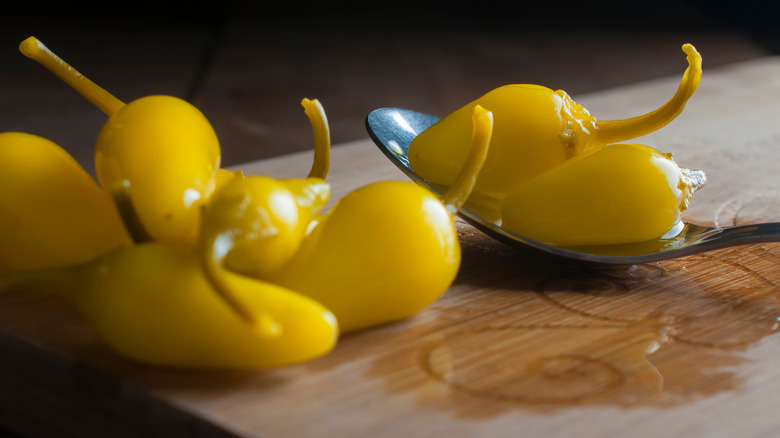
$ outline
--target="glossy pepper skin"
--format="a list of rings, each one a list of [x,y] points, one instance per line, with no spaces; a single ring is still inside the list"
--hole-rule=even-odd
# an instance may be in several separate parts
[[[438,299],[451,285],[459,269],[461,252],[454,223],[454,214],[469,194],[486,155],[492,129],[492,115],[480,107],[476,107],[474,117],[473,149],[455,184],[440,198],[430,191],[411,182],[391,181],[378,182],[360,188],[343,197],[321,218],[290,261],[272,278],[273,282],[306,295],[323,304],[335,314],[342,332],[354,331],[405,318],[418,312]]]
[[[432,303],[449,287],[458,271],[460,260],[460,248],[451,218],[439,199],[428,190],[409,182],[377,182],[358,189],[341,199],[317,225],[288,264],[273,278],[273,282],[306,295],[323,304],[335,314],[342,331],[346,332],[404,318],[421,310]]]
[[[207,255],[224,264],[230,270],[257,278],[265,278],[285,264],[297,250],[307,232],[311,222],[325,205],[330,195],[330,185],[320,178],[278,180],[265,176],[235,177],[215,193],[203,212],[202,237]]]
[[[411,165],[415,172],[427,180],[443,186],[449,186],[465,160],[470,139],[470,128],[469,118],[474,106],[478,104],[493,111],[495,120],[493,143],[471,200],[488,204],[500,200],[512,187],[561,163],[583,149],[585,142],[581,140],[595,130],[595,120],[581,107],[573,102],[566,93],[560,90],[555,92],[545,87],[534,85],[517,84],[504,86],[494,90],[452,113],[418,135],[411,143],[408,154]],[[574,131],[567,137],[563,135],[568,130]]]
[[[60,266],[85,262],[123,246],[130,246],[131,240],[110,198],[68,153],[50,140],[31,134],[16,132],[0,133],[0,239],[0,273]]]
[[[21,52],[47,68],[109,116],[98,136],[95,152],[96,174],[101,185],[111,196],[121,196],[129,200],[149,238],[168,244],[194,248],[198,238],[201,205],[208,199],[215,187],[216,173],[220,166],[221,154],[216,134],[205,116],[196,108],[184,100],[171,96],[147,96],[126,104],[79,73],[55,55],[36,38],[30,37],[20,44]]]
[[[597,245],[630,243],[655,239],[670,231],[680,220],[681,212],[687,209],[692,194],[706,182],[705,173],[678,167],[670,154],[663,154],[652,148],[636,144],[614,144],[586,152],[527,182],[505,197],[502,215],[503,227],[524,236],[546,243],[559,246]]]
[[[338,334],[337,324],[333,315],[318,303],[279,286],[226,272],[226,281],[245,308],[252,312],[257,324],[248,324],[222,300],[203,274],[200,264],[191,251],[155,243],[145,243],[121,249],[83,265],[22,275],[0,277],[0,290],[44,290],[61,292],[74,301],[102,338],[113,350],[124,357],[150,365],[191,369],[256,369],[290,364],[310,360],[328,353],[334,347]]]
[[[220,149],[216,135],[205,116],[191,104],[173,96],[148,96],[129,103],[110,116],[99,133],[95,153],[96,172],[101,185],[110,191],[118,187],[127,188],[134,207],[146,229],[154,240],[172,245],[193,246],[198,238],[200,219],[200,208],[213,192],[215,187],[215,175],[220,163]]]
[[[701,75],[701,57],[689,43],[683,46],[689,65],[677,91],[671,100],[653,112],[631,119],[611,121],[598,121],[584,108],[576,103],[562,90],[554,91],[543,86],[520,84],[503,86],[492,91],[448,115],[418,135],[412,142],[409,149],[410,164],[416,173],[431,182],[445,187],[450,185],[464,160],[468,145],[468,117],[473,107],[478,104],[493,112],[495,119],[494,137],[490,152],[469,203],[477,205],[472,208],[490,220],[500,221],[500,203],[504,197],[525,182],[588,150],[598,148],[608,144],[635,138],[663,127],[678,115],[698,86]]]

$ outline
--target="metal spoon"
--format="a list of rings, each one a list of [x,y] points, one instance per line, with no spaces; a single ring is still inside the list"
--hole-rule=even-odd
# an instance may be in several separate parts
[[[457,214],[471,225],[497,240],[522,249],[533,249],[547,254],[585,262],[618,265],[642,263],[679,257],[732,246],[763,242],[780,241],[780,223],[772,223],[716,228],[681,222],[674,230],[655,240],[628,244],[563,248],[545,244],[510,231],[485,219],[467,208],[463,208]],[[419,176],[412,170],[407,157],[409,145],[415,136],[438,121],[438,117],[398,108],[383,108],[372,111],[366,118],[366,127],[371,138],[387,157],[412,180],[440,194],[436,187]]]

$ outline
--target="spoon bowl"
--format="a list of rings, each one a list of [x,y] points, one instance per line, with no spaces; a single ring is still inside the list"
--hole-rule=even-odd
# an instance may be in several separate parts
[[[578,247],[559,247],[546,244],[521,235],[499,226],[467,208],[461,208],[457,214],[465,221],[486,234],[500,241],[523,250],[531,249],[546,254],[589,263],[620,265],[643,263],[679,257],[732,246],[763,242],[780,241],[780,222],[728,227],[711,227],[681,222],[672,230],[660,238],[648,241],[627,244]],[[366,126],[370,137],[383,153],[414,182],[441,194],[441,189],[417,175],[411,167],[408,158],[408,148],[413,139],[421,132],[438,121],[438,117],[404,109],[394,108],[383,108],[372,111],[366,118]]]

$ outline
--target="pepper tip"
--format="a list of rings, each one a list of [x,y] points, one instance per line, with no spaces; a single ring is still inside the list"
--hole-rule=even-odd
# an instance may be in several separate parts
[[[30,36],[24,40],[20,43],[19,48],[20,52],[27,57],[32,58],[42,49],[42,44],[35,36]]]
[[[474,120],[485,118],[489,118],[492,123],[493,113],[478,104],[474,106],[473,115]]]
[[[301,104],[304,108],[308,108],[319,103],[317,99],[314,99],[304,98],[301,100]]]
[[[702,60],[701,56],[694,46],[689,43],[687,43],[682,46],[682,50],[686,53],[689,63],[700,65]]]

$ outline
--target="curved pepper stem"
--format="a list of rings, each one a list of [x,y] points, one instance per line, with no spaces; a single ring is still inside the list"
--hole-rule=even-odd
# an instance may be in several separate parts
[[[325,180],[329,172],[330,160],[330,133],[327,118],[324,109],[317,99],[311,100],[305,97],[301,103],[310,121],[312,127],[314,139],[314,161],[308,177],[315,177]]]
[[[31,36],[23,41],[19,47],[20,51],[26,56],[34,60],[49,70],[74,89],[96,106],[108,116],[112,115],[125,105],[124,103],[102,88],[78,72],[51,51],[40,41],[36,38]]]
[[[234,246],[232,239],[228,232],[211,236],[206,242],[203,242],[204,248],[199,251],[204,274],[222,300],[242,319],[251,325],[257,325],[258,322],[248,308],[235,297],[230,286],[224,277],[221,267],[225,257],[230,249]]]
[[[596,125],[598,129],[594,143],[601,144],[611,144],[639,137],[661,128],[670,122],[681,113],[687,101],[693,94],[700,83],[702,72],[702,58],[692,44],[683,44],[682,49],[687,55],[688,67],[685,72],[677,91],[671,100],[656,110],[644,115],[624,120],[608,121],[598,121]]]
[[[486,159],[493,130],[493,113],[476,104],[473,111],[472,118],[473,128],[471,146],[467,157],[452,186],[442,195],[442,201],[451,215],[455,215],[464,204],[470,195],[476,183],[477,179]]]
[[[229,308],[240,318],[252,327],[255,333],[266,339],[272,339],[277,338],[283,334],[284,328],[271,314],[263,313],[257,315],[250,311],[248,307],[238,299],[232,291],[233,289],[226,278],[222,264],[227,253],[233,245],[232,238],[229,232],[212,236],[210,241],[203,243],[212,250],[201,250],[199,256],[204,275],[216,293]]]

